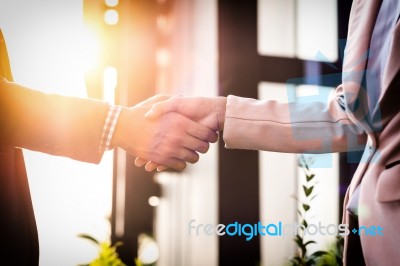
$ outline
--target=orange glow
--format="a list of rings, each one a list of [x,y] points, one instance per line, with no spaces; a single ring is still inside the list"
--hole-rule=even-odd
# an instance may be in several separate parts
[[[100,42],[99,39],[91,29],[87,27],[83,27],[83,29],[82,33],[80,37],[81,42],[80,47],[81,45],[82,52],[78,58],[80,58],[81,62],[80,62],[83,66],[84,71],[87,71],[92,69],[96,67],[99,63],[100,46]]]
[[[157,64],[161,67],[164,67],[169,65],[170,63],[170,53],[168,49],[164,48],[161,48],[157,50],[156,57]]]
[[[108,103],[114,104],[115,102],[115,90],[117,86],[118,76],[117,69],[114,67],[110,66],[105,68],[103,75],[103,90],[104,100],[110,102]]]
[[[172,27],[170,19],[167,16],[161,15],[157,17],[157,22],[156,20],[158,30],[162,33],[165,34],[169,34],[171,31]]]

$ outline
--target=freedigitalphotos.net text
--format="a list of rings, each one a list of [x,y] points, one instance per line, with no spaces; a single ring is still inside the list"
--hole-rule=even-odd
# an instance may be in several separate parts
[[[310,224],[306,227],[302,224],[297,223],[287,224],[280,222],[275,223],[263,224],[260,222],[253,224],[243,224],[235,222],[226,225],[224,224],[209,224],[197,223],[195,219],[191,219],[188,224],[188,232],[190,236],[194,235],[198,236],[202,234],[204,235],[231,236],[244,236],[248,242],[255,236],[288,237],[293,237],[301,231],[306,235],[329,235],[334,236],[338,235],[343,236],[351,234],[375,236],[383,236],[383,228],[380,226],[369,226],[371,227],[362,226],[350,229],[348,224],[331,224],[325,225],[320,222],[316,224]]]

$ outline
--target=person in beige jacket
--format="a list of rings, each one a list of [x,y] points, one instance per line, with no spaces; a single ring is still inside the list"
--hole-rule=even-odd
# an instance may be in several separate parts
[[[343,67],[342,82],[327,101],[304,103],[280,103],[273,101],[264,101],[234,96],[210,98],[200,97],[174,97],[166,101],[155,104],[147,116],[152,119],[168,112],[179,112],[217,131],[223,131],[223,139],[228,149],[247,149],[297,153],[318,153],[345,152],[365,148],[363,156],[346,194],[343,222],[353,228],[379,226],[383,229],[381,234],[373,235],[351,233],[345,237],[344,263],[348,265],[398,265],[400,258],[398,247],[400,240],[400,157],[400,72],[400,25],[399,21],[400,1],[392,0],[354,0],[350,16],[348,36]],[[136,165],[147,164],[148,169],[156,168],[156,164],[137,158]]]

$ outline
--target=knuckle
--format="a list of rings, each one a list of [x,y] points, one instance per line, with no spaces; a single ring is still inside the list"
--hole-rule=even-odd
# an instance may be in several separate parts
[[[208,140],[210,142],[215,142],[216,140],[216,133],[214,131],[208,130],[205,135],[207,141]]]

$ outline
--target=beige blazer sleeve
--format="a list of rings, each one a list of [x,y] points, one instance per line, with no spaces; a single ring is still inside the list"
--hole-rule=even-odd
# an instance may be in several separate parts
[[[301,103],[297,102],[287,103],[281,103],[274,101],[257,100],[228,95],[223,136],[227,149],[242,149],[261,150],[292,153],[320,153],[362,150],[366,141],[366,135],[360,124],[354,123],[347,115],[341,86],[339,86],[327,102],[317,102]]]

